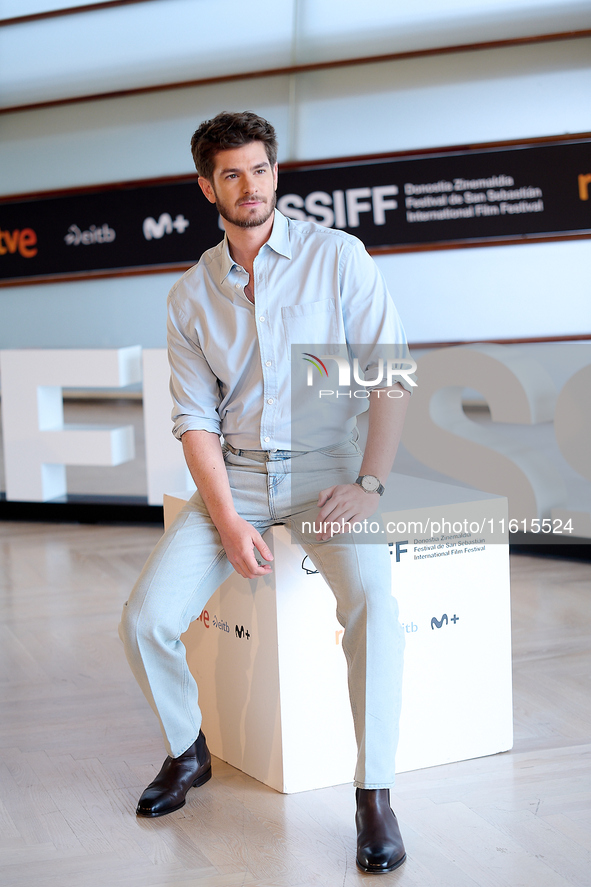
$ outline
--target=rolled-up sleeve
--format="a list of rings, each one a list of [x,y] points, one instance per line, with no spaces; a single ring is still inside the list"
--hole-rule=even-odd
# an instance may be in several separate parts
[[[359,366],[367,380],[376,379],[376,384],[367,388],[383,388],[398,382],[411,393],[416,383],[412,371],[415,365],[410,356],[403,326],[390,293],[376,264],[366,251],[362,243],[358,241],[344,252],[341,260],[340,275],[342,307],[347,341],[353,357],[358,358]],[[403,371],[405,375],[396,376],[390,382],[386,370],[388,360],[391,368]],[[384,369],[383,374],[379,373],[380,359]],[[415,381],[413,386],[408,379]]]
[[[204,430],[220,435],[221,426],[218,408],[221,399],[218,380],[212,371],[203,353],[196,330],[191,325],[171,294],[168,301],[168,319],[167,323],[168,355],[171,370],[170,389],[173,402],[172,416],[174,436],[180,439],[185,432],[191,430]]]

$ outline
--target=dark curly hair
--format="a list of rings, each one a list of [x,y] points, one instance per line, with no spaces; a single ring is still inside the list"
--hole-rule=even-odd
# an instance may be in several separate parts
[[[270,165],[274,167],[277,157],[277,141],[274,128],[268,121],[251,111],[235,112],[223,112],[210,120],[204,121],[194,133],[191,140],[191,149],[196,168],[200,176],[212,181],[216,153],[223,150],[237,148],[254,141],[261,141],[264,145]]]

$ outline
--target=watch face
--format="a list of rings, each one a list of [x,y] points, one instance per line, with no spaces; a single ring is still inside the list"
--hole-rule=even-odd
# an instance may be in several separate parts
[[[361,481],[361,485],[364,490],[368,492],[373,492],[377,491],[380,485],[380,481],[376,477],[369,475],[365,475]]]

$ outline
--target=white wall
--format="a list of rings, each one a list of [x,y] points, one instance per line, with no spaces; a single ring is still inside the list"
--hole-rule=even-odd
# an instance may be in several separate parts
[[[0,0],[0,17],[2,19],[42,13],[58,10],[67,9],[77,6],[89,6],[97,0]]]
[[[591,291],[589,272],[591,265],[591,240],[552,243],[411,253],[379,257],[377,261],[388,282],[404,324],[410,342],[447,342],[564,336],[591,332]]]
[[[589,27],[589,5],[587,0],[412,0],[365,0],[260,0],[249,8],[240,0],[151,0],[147,2],[14,26],[0,30],[0,76],[4,106],[53,98],[286,65],[292,62],[329,60],[581,29]],[[1,0],[2,15],[20,15],[53,7],[47,0]]]
[[[273,120],[280,139],[280,160],[308,159],[580,132],[589,130],[588,97],[591,93],[591,39],[575,40],[400,61],[223,84],[8,114],[0,117],[0,195],[192,172],[189,138],[200,121],[220,110],[250,108]],[[253,16],[234,0],[165,0],[0,29],[1,104],[24,102],[291,63],[532,34],[591,26],[591,4],[556,0],[447,0],[417,0],[413,5],[375,0],[362,4],[332,0],[262,0]],[[398,304],[412,341],[444,341],[465,338],[508,338],[589,332],[588,289],[589,241],[396,255],[378,259]],[[0,288],[0,347],[110,347],[136,342],[154,348],[164,344],[163,308],[171,274],[61,284]],[[17,14],[5,5],[0,7],[2,15]]]
[[[297,157],[327,157],[404,150],[433,146],[458,145],[588,131],[590,127],[589,106],[584,97],[591,94],[591,39],[585,39],[412,59],[304,74],[298,78]]]
[[[0,348],[115,348],[139,343],[147,348],[166,346],[166,299],[168,291],[179,275],[167,273],[64,283],[15,287],[0,289]]]

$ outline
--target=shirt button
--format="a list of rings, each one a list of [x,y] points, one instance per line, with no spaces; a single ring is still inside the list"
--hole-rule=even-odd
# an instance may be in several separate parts
[[[274,399],[273,398],[269,398],[267,401],[268,404],[272,404],[274,403]]]
[[[238,283],[234,285],[236,289],[241,289],[241,285],[242,284]]]
[[[260,316],[259,318],[260,322],[265,322],[265,318],[264,316]]]
[[[270,441],[270,436],[269,438],[268,436],[264,438],[265,443]]]
[[[270,361],[266,361],[265,364],[268,368],[269,367],[272,365],[272,362]]]

